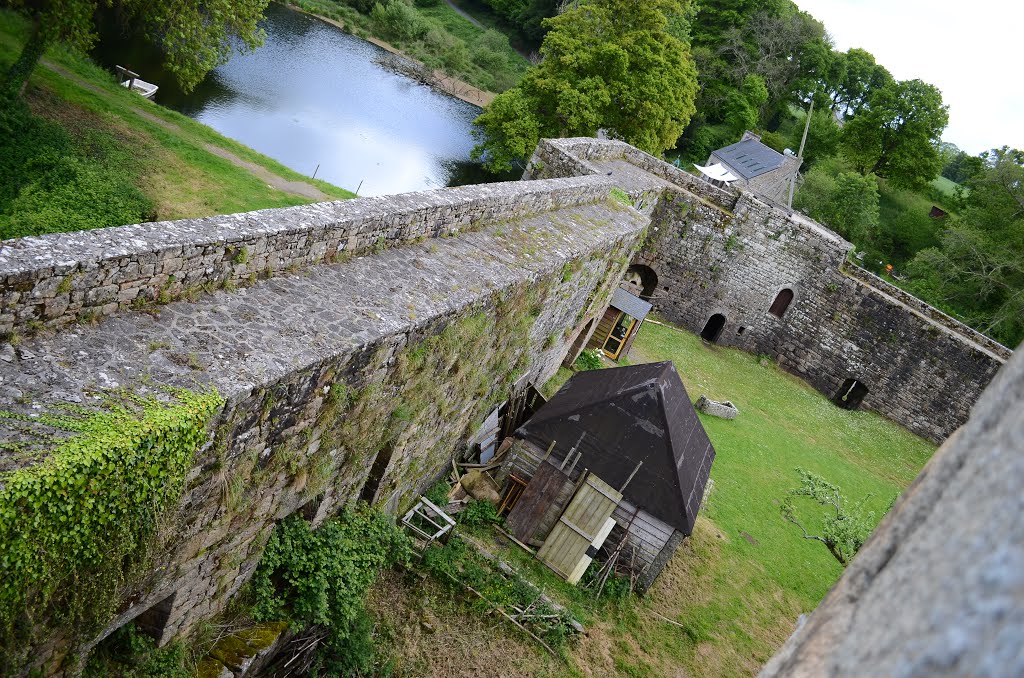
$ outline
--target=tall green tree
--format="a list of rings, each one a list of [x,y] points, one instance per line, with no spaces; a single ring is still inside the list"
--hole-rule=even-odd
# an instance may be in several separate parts
[[[823,88],[831,100],[831,110],[846,117],[852,117],[859,112],[873,92],[880,89],[893,82],[891,74],[882,66],[876,63],[874,56],[865,50],[857,48],[853,48],[844,53],[836,53],[831,68],[822,81]]]
[[[922,297],[961,316],[968,324],[1011,347],[1024,341],[1024,151],[1005,147],[983,154],[984,172],[967,181],[970,191],[966,199],[966,209],[952,219],[940,238],[939,246],[920,251],[908,267],[912,288]]]
[[[942,165],[936,146],[948,122],[948,106],[943,104],[941,92],[934,86],[917,79],[891,83],[874,92],[863,109],[846,124],[843,131],[844,154],[862,174],[872,173],[890,180],[895,186],[903,188],[919,188],[937,176]]]
[[[593,0],[545,22],[549,29],[541,48],[544,62],[530,69],[518,86],[499,95],[476,120],[480,142],[473,153],[494,169],[508,168],[514,160],[527,158],[541,137],[594,136],[599,129],[655,155],[673,146],[692,115],[697,88],[696,71],[687,46],[668,31],[668,14],[685,14],[685,3],[678,0],[653,0],[639,4],[631,0]]]
[[[804,211],[813,218],[828,226],[853,243],[860,249],[870,248],[878,236],[879,216],[879,195],[877,182],[874,176],[863,176],[856,172],[840,171],[833,175],[833,169],[827,166],[819,165],[809,171],[794,201],[794,206]]]
[[[62,43],[73,49],[85,51],[96,42],[95,17],[100,8],[112,7],[120,20],[134,27],[162,50],[167,67],[177,78],[184,89],[189,90],[199,83],[208,71],[227,60],[236,45],[251,49],[262,44],[263,34],[257,25],[269,0],[163,0],[156,2],[141,0],[7,0],[7,5],[31,21],[29,36],[19,55],[4,77],[0,97],[10,100],[20,95],[37,63],[50,44]]]

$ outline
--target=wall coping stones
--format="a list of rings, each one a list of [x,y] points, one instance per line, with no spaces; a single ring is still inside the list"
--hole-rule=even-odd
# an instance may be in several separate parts
[[[959,338],[969,340],[985,351],[1004,362],[1012,356],[1012,350],[941,311],[876,275],[847,260],[841,270],[857,281],[900,302],[930,321],[943,327],[954,334]]]
[[[542,181],[477,185],[389,196],[338,201],[201,218],[149,223],[16,239],[0,243],[0,335],[57,327],[86,317],[107,316],[132,305],[170,299],[202,286],[240,285],[262,277],[405,242],[454,235],[479,223],[518,219],[535,214],[604,200],[615,183],[607,177],[581,176]]]

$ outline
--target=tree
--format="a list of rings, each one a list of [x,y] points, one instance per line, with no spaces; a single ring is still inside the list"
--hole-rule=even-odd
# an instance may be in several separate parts
[[[684,12],[685,5],[677,0],[656,0],[639,4],[630,0],[594,0],[546,21],[549,30],[542,45],[543,62],[528,71],[518,86],[499,95],[476,120],[479,143],[473,154],[493,169],[507,169],[514,159],[526,159],[541,137],[594,136],[599,129],[655,155],[673,146],[693,113],[697,86],[695,69],[687,47],[667,31],[667,14]]]
[[[981,174],[968,181],[969,192],[963,213],[952,218],[940,237],[940,246],[926,249],[918,253],[908,266],[912,289],[922,297],[960,316],[973,327],[1012,347],[1024,340],[1024,152],[1004,147],[982,155],[986,166]]]
[[[846,566],[866,540],[876,523],[874,512],[864,512],[864,505],[871,495],[851,507],[837,486],[826,481],[822,477],[798,467],[796,471],[801,479],[801,485],[790,490],[782,501],[780,509],[783,519],[794,524],[800,528],[805,539],[816,540],[824,544],[841,565]],[[827,509],[820,517],[821,535],[810,534],[802,521],[797,516],[796,500],[800,498],[806,498]]]
[[[833,175],[834,168],[819,165],[809,171],[794,201],[794,205],[863,249],[872,245],[878,236],[879,214],[879,195],[877,182],[872,175],[863,176],[856,172],[840,171]]]
[[[154,3],[143,0],[118,0],[113,5],[121,20],[135,27],[163,51],[166,65],[187,92],[198,84],[209,70],[228,60],[235,44],[252,50],[262,43],[263,34],[257,25],[269,0],[164,0]],[[35,66],[48,46],[55,43],[62,43],[73,49],[85,51],[96,42],[95,19],[99,9],[110,6],[110,0],[8,0],[8,5],[32,21],[29,36],[19,56],[7,71],[0,98],[10,101],[22,93]]]
[[[752,74],[747,76],[741,89],[732,91],[728,97],[724,106],[724,119],[734,137],[739,137],[745,130],[754,129],[758,126],[760,115],[760,108],[768,101],[768,92],[763,80],[760,76]]]
[[[822,84],[832,103],[831,108],[834,113],[838,113],[847,118],[854,116],[859,112],[873,92],[893,82],[892,76],[883,66],[876,64],[874,56],[865,50],[857,48],[853,48],[844,53],[837,53],[832,67],[823,79]]]
[[[863,109],[844,126],[842,141],[845,155],[862,174],[873,173],[889,179],[895,186],[905,188],[919,188],[935,177],[941,168],[941,161],[936,146],[948,122],[948,106],[943,104],[941,93],[936,87],[918,80],[891,83],[874,92]]]
[[[958,184],[964,184],[975,178],[979,178],[984,172],[986,168],[985,160],[980,156],[971,156],[953,146],[954,152],[949,156],[943,156],[945,162],[940,175]]]

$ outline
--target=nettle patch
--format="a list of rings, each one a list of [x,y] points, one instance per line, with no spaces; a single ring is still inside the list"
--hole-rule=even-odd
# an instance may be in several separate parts
[[[0,673],[12,672],[29,661],[28,650],[47,638],[62,634],[73,644],[94,635],[115,616],[118,604],[152,560],[164,515],[179,502],[185,476],[196,452],[208,437],[207,424],[225,402],[215,390],[165,389],[165,398],[143,397],[123,391],[100,394],[96,408],[67,404],[33,417],[0,412],[0,422],[19,442],[3,445],[21,456],[30,450],[46,457],[32,466],[0,474],[0,624]]]

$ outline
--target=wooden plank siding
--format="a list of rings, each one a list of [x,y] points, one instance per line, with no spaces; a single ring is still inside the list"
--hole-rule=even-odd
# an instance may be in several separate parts
[[[606,483],[592,474],[588,474],[548,536],[537,555],[540,560],[572,583],[578,582],[578,577],[573,577],[575,571],[617,505],[622,495]]]
[[[635,558],[630,554],[624,554],[618,563],[623,566],[633,562],[633,568],[638,574],[653,564],[676,532],[675,528],[640,508],[631,524],[629,523],[637,506],[623,497],[613,511],[611,517],[615,519],[616,525],[606,542],[607,548],[612,548],[621,541],[626,528],[630,527],[626,548],[635,551]],[[535,474],[539,464],[546,452],[537,448],[528,441],[516,440],[509,454],[511,458],[509,470],[520,478],[530,478]],[[547,515],[545,529],[550,529],[555,519]],[[544,529],[538,528],[535,533],[541,539],[545,538]],[[576,469],[570,478],[578,478],[584,469]],[[567,499],[563,499],[558,508],[564,505]]]
[[[509,530],[516,538],[525,543],[531,543],[536,536],[543,540],[547,535],[542,526],[547,521],[547,530],[552,526],[553,520],[544,521],[547,514],[553,510],[560,510],[571,497],[573,482],[565,472],[546,461],[540,464],[517,503],[507,517],[506,523]]]

